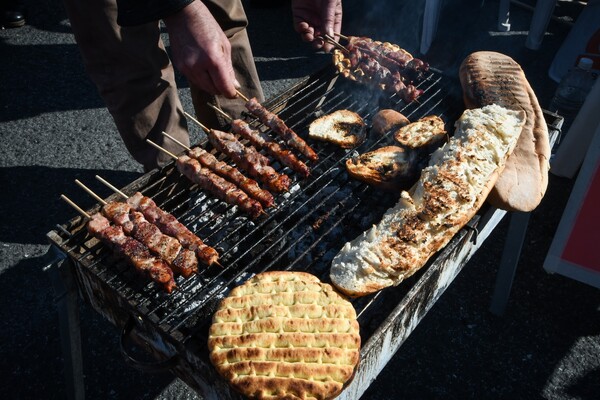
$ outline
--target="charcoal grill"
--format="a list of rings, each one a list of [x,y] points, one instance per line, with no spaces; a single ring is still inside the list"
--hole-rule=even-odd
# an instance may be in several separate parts
[[[268,209],[268,215],[252,221],[236,209],[200,191],[178,173],[173,164],[145,175],[121,189],[128,195],[139,191],[155,200],[159,206],[171,213],[208,243],[219,250],[223,267],[212,266],[187,279],[177,278],[178,290],[168,296],[153,283],[138,279],[133,269],[115,258],[96,240],[87,234],[84,220],[78,216],[46,234],[64,262],[52,264],[62,271],[62,279],[68,286],[72,277],[80,295],[101,314],[122,331],[123,337],[131,337],[148,351],[157,362],[143,363],[130,356],[124,343],[122,347],[127,363],[148,369],[168,368],[206,398],[238,398],[210,364],[206,349],[208,326],[217,304],[231,289],[257,273],[269,270],[294,270],[311,272],[327,283],[331,260],[344,244],[378,221],[386,210],[396,202],[397,195],[382,192],[349,178],[344,167],[345,160],[357,152],[362,153],[392,142],[391,137],[372,137],[355,150],[343,150],[329,144],[311,142],[320,157],[305,181],[276,162],[273,167],[289,174],[293,181],[290,192],[276,197],[277,207]],[[495,209],[484,208],[420,271],[397,287],[352,301],[358,315],[362,340],[361,361],[355,377],[339,398],[358,399],[505,214]],[[309,123],[317,117],[339,109],[349,109],[359,113],[367,122],[380,108],[395,108],[412,120],[434,113],[450,124],[461,114],[462,100],[458,82],[433,70],[419,86],[424,92],[417,102],[406,105],[398,97],[367,88],[339,77],[332,67],[328,66],[265,104],[305,138]],[[81,359],[77,352],[80,345],[76,310],[66,304],[67,313],[62,321],[68,373],[74,377],[69,382],[73,397],[83,397]],[[266,129],[246,114],[245,119],[260,129]],[[106,200],[118,200],[117,194]]]

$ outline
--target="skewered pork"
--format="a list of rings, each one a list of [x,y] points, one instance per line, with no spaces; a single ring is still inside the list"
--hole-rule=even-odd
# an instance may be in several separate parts
[[[164,234],[174,237],[181,243],[183,247],[196,253],[198,259],[208,266],[218,261],[219,256],[217,251],[213,248],[207,245],[197,236],[181,223],[172,215],[166,212],[156,205],[153,200],[138,192],[131,196],[127,199],[127,203],[134,209],[143,213],[147,220],[158,227]]]
[[[290,182],[288,175],[277,173],[269,164],[269,159],[260,153],[255,148],[248,146],[244,146],[233,134],[211,129],[208,136],[211,143],[216,149],[232,158],[236,165],[247,172],[253,177],[265,185],[271,190],[275,192],[283,192],[288,190]]]
[[[92,216],[87,225],[87,229],[91,234],[99,239],[117,253],[122,256],[140,272],[149,276],[155,282],[162,286],[166,292],[171,293],[176,286],[173,276],[173,272],[164,261],[151,255],[147,247],[140,242],[128,236],[126,236],[121,226],[111,226],[109,220],[101,214],[97,213]]]
[[[256,181],[243,175],[237,168],[231,166],[224,162],[218,160],[215,156],[201,148],[197,147],[187,151],[188,156],[199,161],[201,165],[234,183],[251,197],[260,202],[263,207],[273,207],[274,201],[273,195],[269,192],[262,189]]]
[[[198,271],[198,260],[195,253],[183,247],[176,238],[163,234],[158,227],[147,221],[142,213],[133,210],[129,204],[121,202],[109,202],[102,207],[102,212],[107,218],[123,228],[124,233],[134,238],[145,245],[153,253],[167,262],[173,271],[187,278]]]
[[[416,88],[415,84],[419,82],[424,78],[424,74],[429,70],[429,65],[421,60],[413,58],[410,53],[396,45],[388,42],[384,43],[363,37],[349,37],[345,52],[337,48],[333,52],[334,64],[343,76],[349,79],[380,88],[385,91],[398,94],[405,102],[411,102],[422,94],[422,90]]]
[[[198,184],[201,188],[209,192],[218,198],[232,205],[237,205],[240,209],[248,214],[253,218],[258,217],[263,211],[261,204],[257,201],[251,198],[234,184],[215,174],[211,171],[202,167],[200,163],[196,160],[184,155],[177,158],[177,167],[181,173],[193,182]]]
[[[274,141],[267,135],[251,128],[244,120],[236,119],[231,122],[233,132],[239,135],[250,142],[255,147],[258,149],[265,149],[266,152],[286,166],[294,171],[304,177],[308,177],[310,173],[310,169],[305,163],[301,161],[289,150],[282,148],[278,143]]]
[[[258,102],[257,98],[252,98],[245,103],[246,108],[262,122],[282,138],[286,145],[298,151],[312,161],[318,160],[318,156],[314,150],[276,115],[268,110]]]

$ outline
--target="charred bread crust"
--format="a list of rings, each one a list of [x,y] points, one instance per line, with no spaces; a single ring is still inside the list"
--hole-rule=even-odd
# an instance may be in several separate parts
[[[353,148],[363,143],[366,139],[366,125],[362,118],[359,114],[349,110],[337,110],[330,114],[325,115],[313,121],[309,127],[309,137],[312,139],[329,142],[337,145],[343,148]]]
[[[410,187],[416,179],[416,157],[414,153],[397,146],[387,146],[382,148],[353,157],[346,161],[346,166],[348,173],[351,177],[383,190],[397,190]]]
[[[394,134],[395,140],[406,148],[413,149],[429,147],[441,144],[447,136],[447,134],[444,121],[437,115],[429,115],[431,116],[426,116],[414,122],[399,128]]]
[[[379,223],[343,247],[333,260],[330,272],[331,281],[340,290],[349,296],[363,296],[399,283],[422,267],[430,257],[448,243],[451,239],[475,214],[485,199],[515,146],[525,119],[524,111],[512,111],[494,104],[480,109],[466,110],[458,121],[455,134],[444,146],[433,153],[428,166],[423,170],[417,183],[408,191],[403,191],[397,204],[386,212]]]
[[[548,130],[537,98],[518,63],[506,55],[494,52],[481,51],[471,54],[463,62],[459,71],[465,105],[469,108],[480,107],[491,104],[497,104],[512,110],[523,110],[526,114],[526,121],[514,151],[507,161],[504,171],[499,177],[487,200],[494,206],[505,210],[529,212],[538,206],[547,189],[550,151]]]

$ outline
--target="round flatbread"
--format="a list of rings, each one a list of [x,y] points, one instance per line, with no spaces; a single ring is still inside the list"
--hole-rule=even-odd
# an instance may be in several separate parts
[[[360,343],[359,328],[354,307],[329,285],[321,282],[313,275],[301,272],[274,271],[259,274],[235,289],[220,304],[213,317],[208,343],[211,361],[219,373],[238,391],[251,398],[264,399],[331,399],[339,394],[352,377],[359,359]]]

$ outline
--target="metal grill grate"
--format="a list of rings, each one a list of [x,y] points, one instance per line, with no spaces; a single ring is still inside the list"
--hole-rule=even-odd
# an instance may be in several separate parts
[[[107,250],[87,234],[82,220],[77,218],[49,233],[49,238],[105,290],[111,291],[137,316],[146,319],[162,333],[182,343],[189,339],[204,340],[210,318],[218,302],[229,290],[254,274],[262,271],[291,269],[310,272],[327,282],[330,262],[345,242],[352,239],[381,218],[384,212],[395,203],[397,196],[377,191],[362,183],[349,179],[343,163],[356,151],[361,153],[392,143],[390,137],[371,137],[363,145],[352,151],[342,150],[334,145],[310,142],[320,157],[318,163],[311,165],[311,177],[301,181],[293,172],[277,163],[273,165],[277,170],[288,173],[293,182],[288,193],[276,196],[276,207],[265,210],[270,215],[251,221],[232,207],[195,189],[172,165],[144,176],[122,190],[129,195],[138,190],[155,200],[160,207],[171,213],[209,244],[219,250],[224,268],[212,266],[187,279],[177,278],[178,290],[168,296],[153,284],[141,282],[132,268],[114,259]],[[435,113],[448,122],[454,121],[462,108],[460,94],[452,91],[460,85],[436,72],[431,72],[419,86],[425,92],[416,102],[406,105],[397,97],[363,87],[338,77],[332,67],[328,67],[266,104],[301,136],[306,137],[309,123],[318,116],[340,109],[349,109],[358,113],[367,121],[381,108],[395,108],[412,120]],[[368,336],[377,325],[368,323],[384,311],[382,293],[353,301],[361,324],[361,334]],[[246,119],[254,126],[265,130],[256,120],[246,115]],[[393,296],[401,296],[407,289],[395,290]]]

